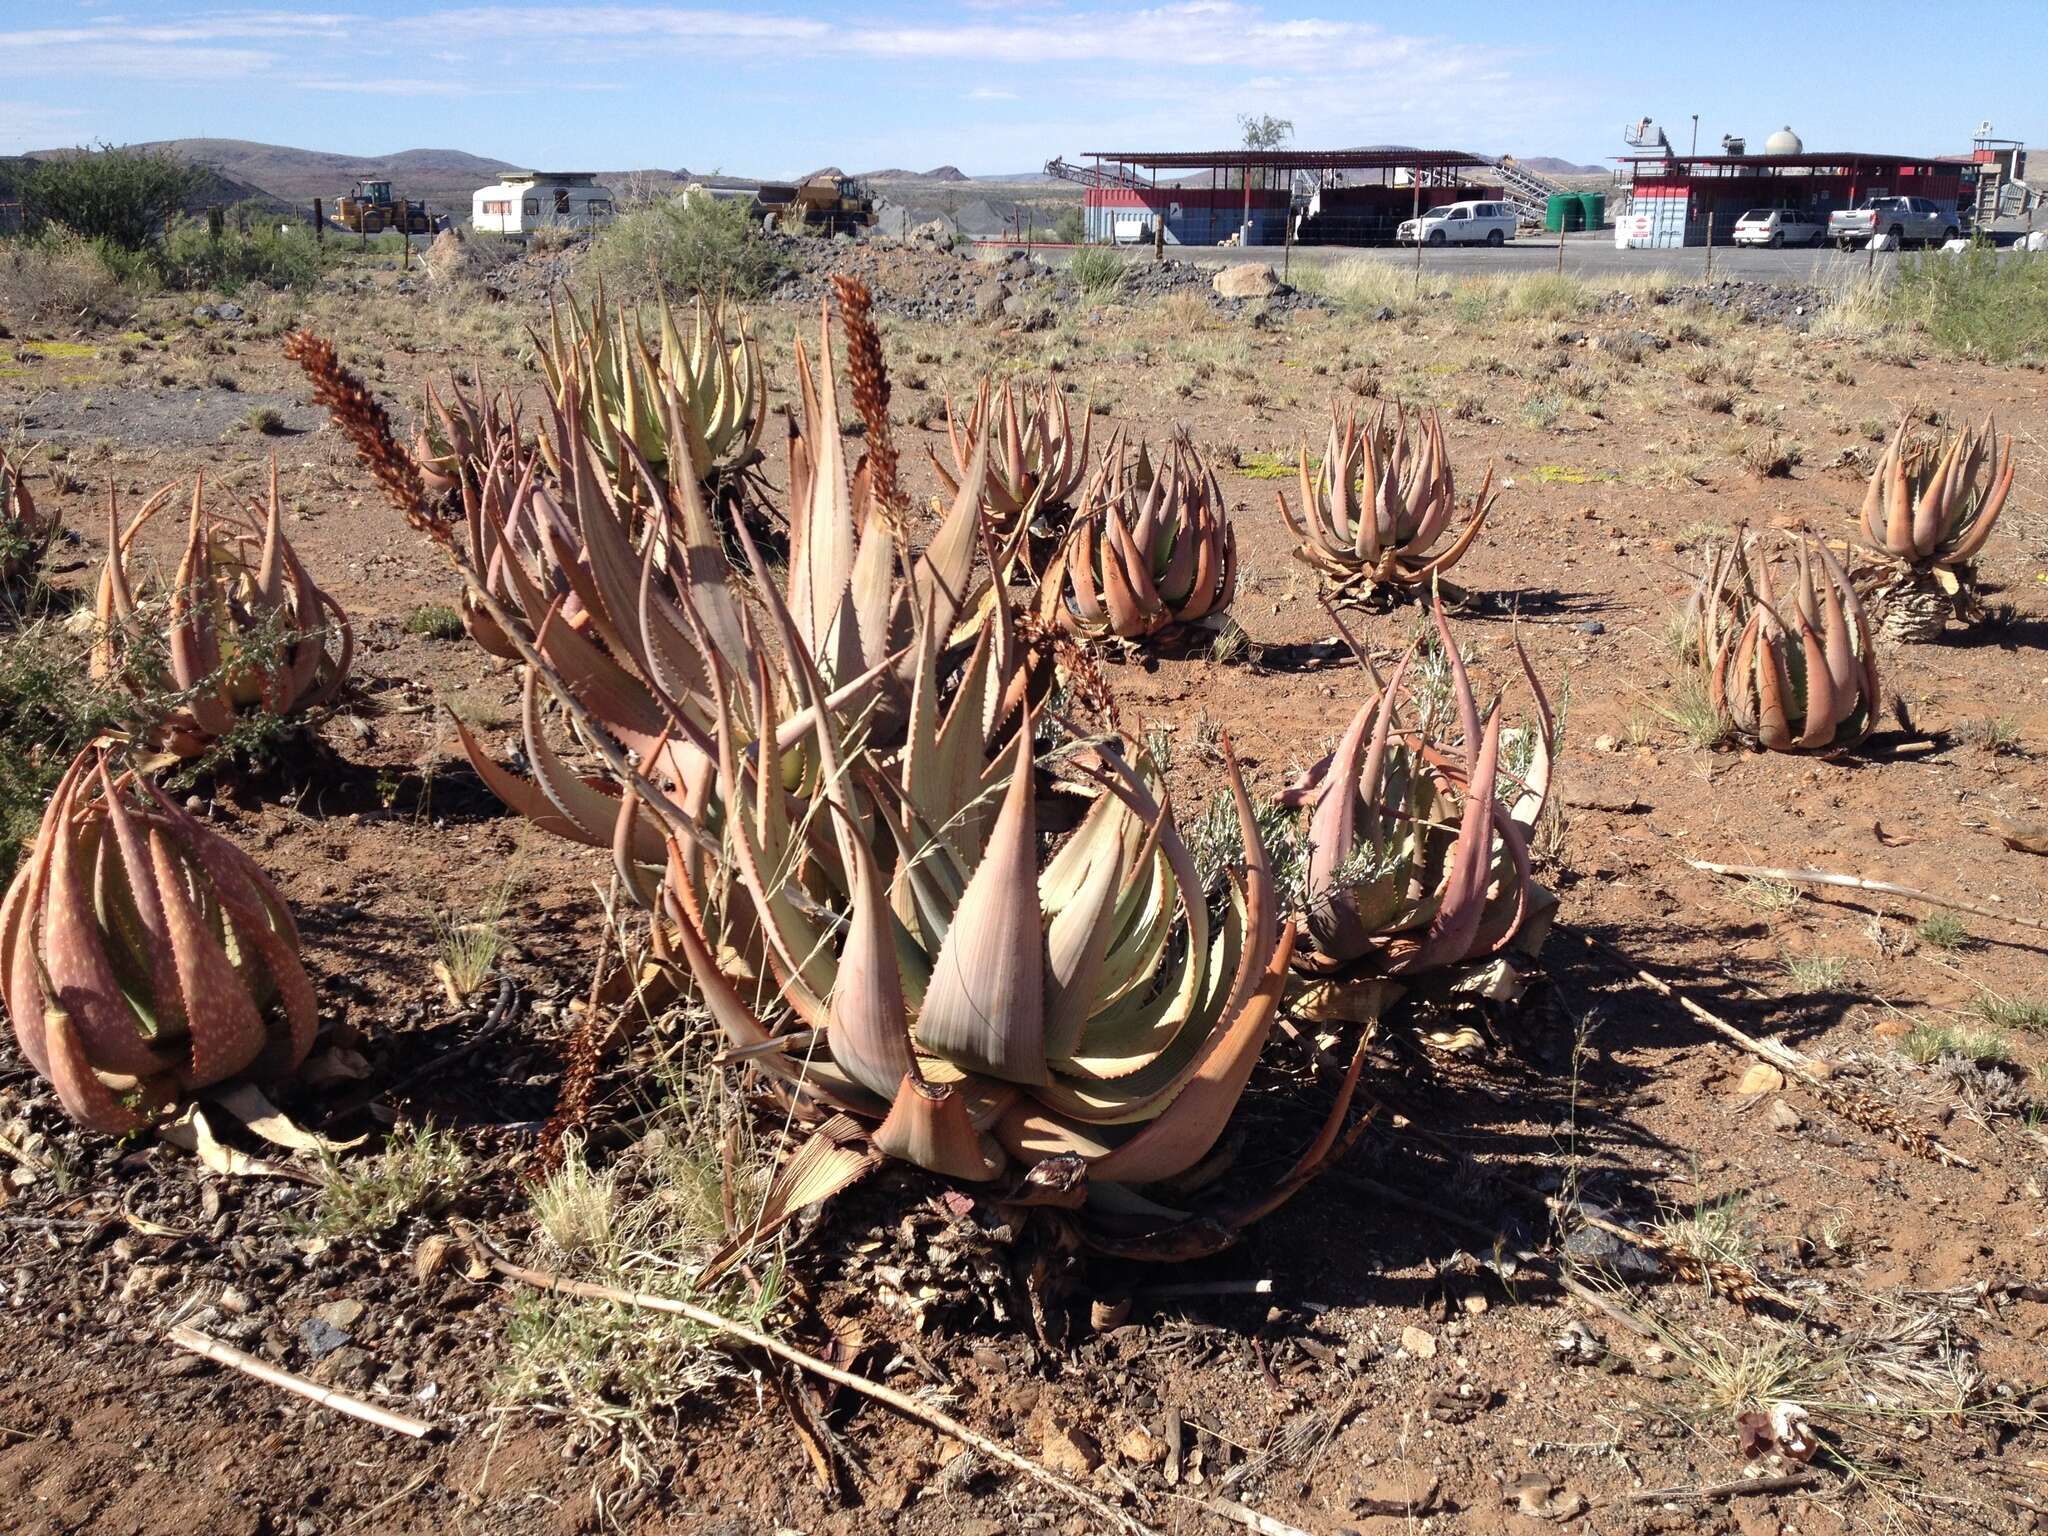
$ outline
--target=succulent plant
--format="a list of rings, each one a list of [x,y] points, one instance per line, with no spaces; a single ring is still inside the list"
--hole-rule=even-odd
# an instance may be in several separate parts
[[[0,588],[11,587],[27,578],[37,565],[59,527],[56,516],[39,511],[29,491],[24,472],[0,448]]]
[[[1177,436],[1155,472],[1143,447],[1134,458],[1112,443],[1086,489],[1071,528],[1046,570],[1040,591],[1040,619],[1081,637],[1143,640],[1173,627],[1223,615],[1236,594],[1236,544],[1225,498],[1214,475],[1184,433]]]
[[[1856,747],[1871,731],[1882,698],[1870,624],[1849,575],[1825,542],[1802,535],[1789,535],[1796,558],[1788,594],[1780,598],[1770,556],[1753,534],[1745,533],[1705,576],[1693,602],[1701,661],[1709,669],[1710,702],[1745,740],[1772,751],[1838,753]]]
[[[988,468],[982,502],[997,548],[997,564],[1007,569],[1020,553],[1030,553],[1034,528],[1046,543],[1064,533],[1089,474],[1090,414],[1084,409],[1082,426],[1077,438],[1064,394],[1052,384],[1025,393],[1021,418],[1016,387],[1006,381],[991,404],[990,385],[984,380],[963,427],[956,418],[951,400],[947,401],[947,427],[953,467],[950,471],[930,449],[926,451],[948,495],[957,494],[959,483],[986,442]]]
[[[282,508],[274,460],[265,504],[250,503],[216,519],[207,515],[203,475],[193,481],[187,539],[175,580],[156,605],[131,568],[137,535],[183,488],[175,482],[158,490],[123,528],[110,492],[109,548],[96,596],[99,633],[91,659],[93,677],[121,681],[153,710],[142,729],[152,744],[180,758],[198,757],[233,728],[239,716],[255,711],[283,719],[328,703],[341,691],[353,660],[353,634],[347,616],[336,602],[313,582],[282,529]]]
[[[1553,901],[1533,881],[1529,839],[1547,801],[1556,742],[1553,714],[1525,650],[1516,645],[1535,709],[1532,721],[1508,729],[1500,703],[1482,716],[1439,595],[1433,607],[1438,649],[1430,661],[1447,673],[1447,688],[1417,689],[1418,651],[1411,647],[1373,699],[1359,707],[1333,754],[1292,798],[1311,799],[1303,921],[1306,937],[1293,958],[1298,970],[1317,977],[1404,981],[1436,973],[1467,973],[1477,965],[1540,942]]]
[[[1974,560],[1991,533],[2009,495],[2014,477],[2013,439],[2008,435],[2001,446],[1994,421],[1988,419],[1980,432],[1967,428],[1936,441],[1910,437],[1910,413],[1889,441],[1871,477],[1861,512],[1861,532],[1867,545],[1900,567],[1893,579],[1877,588],[1872,598],[1888,633],[1911,639],[1932,639],[1951,616],[1967,620],[1978,613]]]
[[[626,500],[644,496],[639,462],[671,484],[687,473],[719,504],[738,490],[739,477],[760,459],[759,444],[768,411],[763,363],[743,320],[729,321],[723,305],[695,301],[687,340],[665,298],[660,303],[655,336],[650,344],[637,312],[623,305],[608,317],[601,288],[586,314],[570,301],[565,333],[560,309],[551,308],[548,334],[535,336],[555,411],[576,421],[598,462]],[[545,434],[540,446],[558,480],[568,469]]]
[[[20,1047],[36,1071],[52,1083],[66,1112],[89,1128],[117,1135],[144,1127],[186,1094],[239,1076],[271,1081],[295,1070],[310,1050],[316,1026],[316,998],[299,960],[299,937],[289,909],[261,870],[239,849],[198,823],[138,773],[115,773],[97,746],[73,761],[50,802],[33,848],[0,903],[0,989]]]
[[[482,473],[464,481],[472,559],[497,607],[521,631],[516,640],[487,612],[472,630],[488,648],[538,660],[587,707],[595,727],[632,755],[652,788],[687,805],[709,780],[716,755],[714,728],[721,706],[735,712],[743,740],[775,732],[792,787],[814,782],[815,765],[805,746],[812,729],[786,675],[761,676],[758,687],[728,699],[715,686],[714,656],[731,669],[762,649],[749,597],[763,578],[735,570],[694,480],[654,487],[659,498],[644,512],[621,496],[603,471],[589,433],[567,417],[556,421],[552,452],[566,468],[559,495],[501,445]],[[947,632],[975,603],[978,465],[927,548],[905,561],[892,520],[864,475],[849,473],[827,329],[816,372],[800,341],[795,352],[803,419],[790,447],[789,563],[786,587],[774,593],[818,663],[830,709],[863,714],[871,731],[901,735],[908,714],[908,640],[921,611]],[[523,723],[530,781],[497,764],[458,720],[458,734],[477,771],[506,803],[547,830],[615,852],[636,898],[653,899],[646,870],[665,863],[656,820],[616,774],[593,781],[573,771],[546,735],[540,677],[528,676]],[[991,663],[1007,681],[1017,677],[1022,657],[1008,634]]]
[[[1409,411],[1396,406],[1390,423],[1385,407],[1363,431],[1354,412],[1334,413],[1323,459],[1313,473],[1305,441],[1298,454],[1302,519],[1296,520],[1284,493],[1275,492],[1282,517],[1300,543],[1296,556],[1328,578],[1342,596],[1417,595],[1434,585],[1463,558],[1483,527],[1493,502],[1490,467],[1465,525],[1447,545],[1436,547],[1449,529],[1457,507],[1453,474],[1438,412],[1414,411],[1412,432]]]

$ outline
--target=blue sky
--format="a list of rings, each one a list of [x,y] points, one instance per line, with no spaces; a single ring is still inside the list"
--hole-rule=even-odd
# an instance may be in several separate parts
[[[1208,148],[1235,142],[1237,113],[1268,111],[1295,121],[1297,144],[1325,147],[1386,141],[1597,161],[1621,152],[1620,124],[1650,114],[1683,146],[1697,111],[1703,150],[1731,131],[1760,139],[1788,122],[1815,148],[1961,153],[1981,119],[2006,136],[2048,141],[2048,32],[2041,0],[1985,0],[1939,7],[1888,0],[1588,1],[1565,7],[1472,0],[1394,6],[1322,0],[1200,0],[1136,5],[1107,0],[704,0],[698,4],[438,3],[434,0],[341,0],[299,8],[158,0],[0,0],[0,152],[85,142],[212,136],[363,154],[442,146],[538,165],[792,174],[829,161],[850,169],[954,163],[975,174],[1034,169],[1050,156],[1106,148]]]

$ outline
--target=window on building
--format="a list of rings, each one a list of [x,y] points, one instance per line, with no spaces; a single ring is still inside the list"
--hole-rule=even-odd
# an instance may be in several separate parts
[[[511,204],[509,200],[486,200],[482,206],[485,216],[509,216],[511,209]]]
[[[556,215],[565,216],[570,213],[570,198],[568,188],[559,188],[554,190],[554,211]]]
[[[592,218],[610,218],[613,214],[613,206],[610,201],[601,199],[593,199],[586,205],[588,213]]]
[[[523,210],[526,215],[536,215],[540,212],[538,198],[525,198],[523,202]]]

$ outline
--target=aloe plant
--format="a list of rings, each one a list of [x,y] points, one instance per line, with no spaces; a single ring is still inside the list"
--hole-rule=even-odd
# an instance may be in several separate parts
[[[35,569],[59,527],[55,514],[38,511],[21,468],[0,448],[0,589],[10,588],[25,580]]]
[[[1065,532],[1089,473],[1091,415],[1085,406],[1078,436],[1063,392],[1050,383],[1024,394],[1024,408],[1020,417],[1017,389],[1007,380],[992,400],[990,385],[984,381],[963,425],[957,420],[951,400],[947,400],[947,428],[953,466],[950,470],[930,449],[926,451],[947,495],[956,495],[978,452],[987,452],[982,505],[997,547],[997,566],[1007,569],[1020,557],[1031,557],[1035,544],[1045,547]],[[1031,558],[1030,566],[1043,565],[1043,558]]]
[[[764,367],[743,319],[729,317],[722,303],[694,302],[687,337],[664,297],[661,301],[651,342],[636,312],[622,305],[608,315],[601,288],[586,313],[571,299],[564,330],[562,309],[551,306],[548,331],[537,335],[538,358],[556,412],[575,420],[613,484],[630,501],[643,493],[637,466],[642,463],[667,482],[693,477],[716,504],[737,493],[740,477],[758,461],[767,411]],[[543,436],[541,449],[558,479],[568,467]]]
[[[2001,447],[1995,421],[1988,419],[1979,432],[1968,428],[1935,441],[1910,436],[1911,414],[1905,416],[1890,439],[1870,479],[1859,519],[1864,542],[1898,568],[1897,580],[1879,598],[1884,606],[1933,589],[1941,601],[1912,604],[1930,617],[1915,637],[1924,638],[1950,615],[1967,618],[1976,612],[1974,561],[1991,534],[2009,496],[2014,478],[2013,439],[2006,436]]]
[[[123,527],[110,491],[107,554],[95,601],[99,632],[90,660],[93,677],[121,681],[150,707],[141,729],[152,744],[180,759],[201,756],[251,712],[283,719],[320,707],[338,695],[350,671],[354,646],[352,627],[340,605],[313,581],[284,532],[276,466],[272,461],[266,501],[208,514],[203,475],[193,480],[187,536],[175,579],[157,602],[133,565],[136,537],[183,489],[178,481],[159,489]]]
[[[261,870],[238,849],[194,820],[145,778],[133,772],[114,773],[104,749],[93,747],[75,759],[54,793],[31,852],[0,902],[0,992],[22,1051],[37,1072],[52,1083],[67,1114],[92,1129],[119,1135],[144,1127],[188,1093],[239,1077],[273,1081],[295,1070],[311,1048],[318,1018],[313,990],[299,960],[299,936],[287,906]]]
[[[1556,742],[1554,714],[1525,651],[1516,646],[1534,706],[1531,720],[1509,729],[1500,703],[1482,714],[1438,595],[1433,621],[1450,687],[1444,694],[1414,687],[1417,651],[1411,647],[1373,698],[1358,708],[1333,754],[1293,797],[1311,801],[1302,923],[1307,938],[1295,955],[1295,966],[1307,975],[1373,983],[1470,974],[1476,967],[1540,943],[1553,901],[1533,881],[1530,837],[1547,804]],[[1382,1004],[1394,994],[1384,987],[1371,994]]]
[[[1298,456],[1302,516],[1297,520],[1283,492],[1275,492],[1282,518],[1299,543],[1295,556],[1322,574],[1343,597],[1414,596],[1432,588],[1464,557],[1481,531],[1492,506],[1491,467],[1474,500],[1471,516],[1449,543],[1438,548],[1456,515],[1457,495],[1439,412],[1413,411],[1395,407],[1390,422],[1386,408],[1362,431],[1355,413],[1334,411],[1323,459],[1313,471],[1305,441]]]
[[[1113,442],[1086,490],[1069,533],[1048,566],[1040,588],[1040,620],[1080,637],[1140,641],[1181,626],[1221,617],[1235,596],[1237,568],[1236,541],[1225,499],[1215,476],[1184,433],[1178,434],[1156,471],[1143,447],[1133,456]]]
[[[1692,603],[1700,661],[1708,670],[1711,703],[1746,741],[1772,751],[1835,754],[1855,748],[1871,731],[1882,699],[1871,624],[1848,574],[1826,543],[1803,535],[1788,535],[1795,556],[1789,591],[1781,598],[1769,553],[1754,534],[1744,533],[1703,579]]]

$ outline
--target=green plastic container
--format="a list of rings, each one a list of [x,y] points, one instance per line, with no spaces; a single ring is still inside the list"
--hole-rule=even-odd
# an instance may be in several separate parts
[[[1598,230],[1605,226],[1605,194],[1601,192],[1582,192],[1577,195],[1583,211],[1584,227],[1589,230]]]
[[[1583,211],[1576,194],[1568,193],[1551,194],[1547,200],[1544,226],[1547,231],[1553,232],[1580,227]]]

